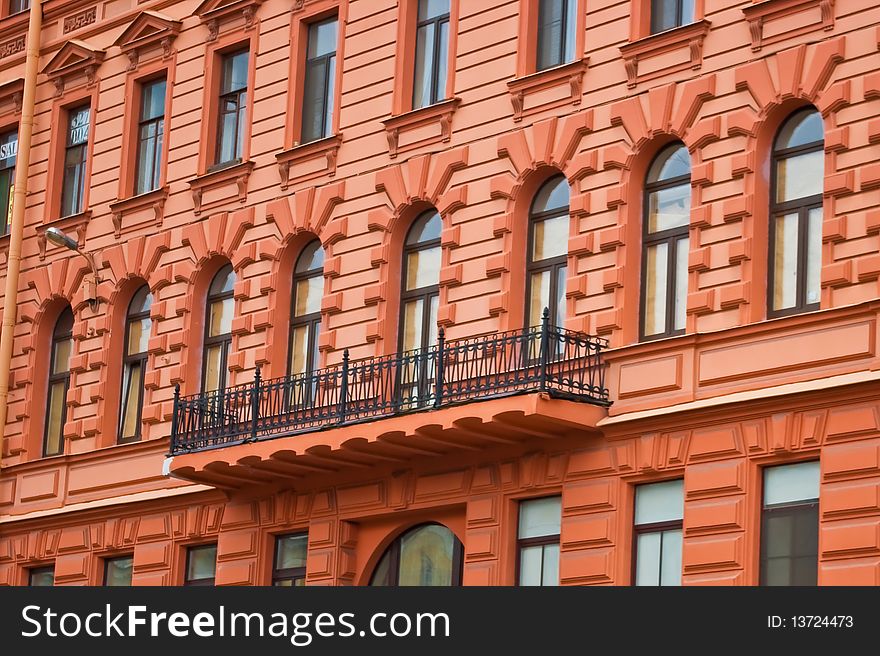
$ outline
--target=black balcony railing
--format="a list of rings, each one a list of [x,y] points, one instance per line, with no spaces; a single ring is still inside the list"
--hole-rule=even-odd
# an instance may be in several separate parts
[[[351,423],[519,393],[545,391],[554,396],[606,406],[610,404],[601,354],[607,340],[551,326],[546,315],[540,327],[448,342],[441,331],[436,346],[353,362],[345,351],[342,363],[325,369],[264,381],[258,368],[252,383],[182,398],[176,388],[172,423],[171,450],[172,455],[300,432],[309,432]]]

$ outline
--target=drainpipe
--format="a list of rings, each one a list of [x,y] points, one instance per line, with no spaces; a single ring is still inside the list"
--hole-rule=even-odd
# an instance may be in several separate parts
[[[17,319],[17,301],[28,182],[28,177],[34,118],[35,101],[42,22],[42,0],[31,0],[26,49],[26,58],[22,108],[18,138],[18,150],[16,162],[13,201],[13,210],[8,255],[0,341],[0,458],[2,458],[3,442],[6,436],[9,384],[15,323]]]

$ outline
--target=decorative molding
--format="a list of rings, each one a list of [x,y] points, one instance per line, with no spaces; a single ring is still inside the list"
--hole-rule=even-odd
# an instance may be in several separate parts
[[[0,85],[0,115],[7,113],[6,106],[10,104],[15,114],[21,114],[24,82],[23,78],[15,78]]]
[[[338,150],[342,142],[342,133],[326,137],[326,138],[298,145],[276,154],[282,191],[286,189],[292,182],[306,180],[325,175],[331,177],[335,175]],[[314,162],[307,170],[301,172],[297,169],[309,162]]]
[[[583,58],[566,64],[511,80],[507,84],[514,113],[513,120],[518,123],[525,113],[554,107],[566,104],[579,105],[582,99],[583,78],[587,70],[589,59]],[[554,100],[532,107],[526,108],[526,101],[529,96],[539,91],[568,86],[568,94],[561,100]]]
[[[105,51],[94,48],[87,43],[76,39],[69,39],[44,67],[43,71],[56,87],[55,96],[59,97],[63,94],[66,80],[79,75],[84,75],[89,86],[94,85],[97,81],[97,71],[105,56]]]
[[[25,49],[25,35],[19,35],[1,44],[0,45],[0,59],[4,59],[12,56],[24,51]]]
[[[631,42],[620,47],[620,52],[623,58],[627,77],[627,87],[631,89],[637,86],[639,81],[673,73],[689,68],[696,70],[701,69],[703,42],[712,24],[706,19],[656,34]],[[639,75],[639,63],[645,59],[686,47],[690,50],[688,60],[680,64],[665,67],[659,71],[642,76]]]
[[[264,0],[205,0],[196,9],[192,15],[199,17],[208,28],[208,34],[206,38],[208,42],[215,41],[219,34],[220,25],[229,20],[240,17],[243,22],[244,30],[250,30],[256,25],[256,11]]]
[[[826,31],[832,30],[834,26],[834,0],[762,0],[742,9],[749,26],[751,41],[751,51],[758,52],[766,44],[784,40],[813,31],[819,26]],[[777,19],[789,17],[806,10],[815,8],[818,4],[821,20],[785,31],[768,39],[764,39],[764,26],[769,22]]]
[[[461,102],[460,98],[454,97],[431,105],[388,118],[382,121],[385,128],[388,145],[389,156],[393,159],[402,151],[440,142],[447,143],[451,140],[452,124],[452,117]],[[435,133],[417,141],[401,144],[401,137],[412,131],[427,126],[435,126]]]
[[[62,32],[65,35],[92,24],[97,21],[97,5],[96,5],[77,13],[64,17]]]
[[[118,200],[110,204],[109,208],[112,214],[112,220],[114,227],[114,237],[119,238],[122,232],[124,216],[148,209],[154,210],[152,220],[156,227],[161,227],[164,214],[164,205],[168,195],[168,186],[166,185],[155,190],[125,199]]]
[[[144,11],[137,16],[114,42],[129,58],[128,71],[136,70],[145,52],[154,49],[161,49],[161,55],[163,59],[169,58],[173,53],[171,46],[180,31],[182,23],[163,14],[153,11]]]
[[[243,204],[246,200],[248,179],[254,167],[254,161],[246,161],[212,171],[192,179],[188,182],[192,195],[195,215],[200,214],[203,208],[203,195],[204,191],[228,185],[235,184],[238,201]]]

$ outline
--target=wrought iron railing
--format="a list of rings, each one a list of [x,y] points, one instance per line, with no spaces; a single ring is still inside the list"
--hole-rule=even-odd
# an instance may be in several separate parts
[[[446,342],[441,329],[436,346],[352,362],[346,349],[341,364],[311,372],[263,381],[258,367],[252,383],[181,398],[178,385],[175,391],[171,441],[172,455],[300,432],[310,432],[335,426],[518,393],[545,391],[554,396],[601,405],[610,405],[602,356],[607,340],[551,326],[546,313],[541,327]]]

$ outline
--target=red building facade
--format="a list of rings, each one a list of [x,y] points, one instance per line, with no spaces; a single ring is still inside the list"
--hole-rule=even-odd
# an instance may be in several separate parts
[[[0,478],[0,584],[182,585],[551,584],[880,584],[880,400],[877,344],[880,267],[880,10],[863,0],[771,0],[731,3],[618,0],[301,0],[45,1],[22,259]],[[6,3],[0,17],[0,195],[7,217],[22,101],[27,16]],[[65,233],[96,265],[46,236],[52,228]],[[0,275],[5,276],[10,237],[0,237]]]

